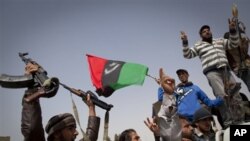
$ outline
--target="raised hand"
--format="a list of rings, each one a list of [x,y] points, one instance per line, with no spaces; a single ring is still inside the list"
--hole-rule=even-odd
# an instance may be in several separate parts
[[[160,79],[160,83],[162,87],[163,88],[165,93],[169,94],[173,94],[175,87],[175,80],[169,76],[165,74],[162,68],[161,67],[159,71]]]
[[[91,97],[89,93],[87,96],[87,98],[85,102],[87,105],[89,109],[89,116],[96,116],[95,105],[94,106],[92,99],[91,101]]]
[[[37,71],[38,71],[39,66],[36,64],[28,63],[25,67],[25,74],[31,74]]]
[[[187,37],[186,33],[184,31],[180,31],[181,36],[180,34],[180,36],[182,41],[187,41],[188,40]]]
[[[232,29],[236,29],[236,18],[232,18],[232,19],[229,18],[228,20],[229,26],[230,31]]]
[[[159,126],[156,124],[156,117],[153,117],[153,119],[151,121],[148,117],[147,120],[144,120],[145,125],[154,133],[157,134],[161,133],[160,132]]]

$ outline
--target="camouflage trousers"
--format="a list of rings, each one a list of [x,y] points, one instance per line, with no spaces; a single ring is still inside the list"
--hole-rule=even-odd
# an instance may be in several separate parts
[[[226,101],[226,105],[227,105],[232,116],[231,115],[234,124],[240,123],[244,121],[245,117],[245,112],[246,112],[244,108],[244,104],[240,95],[239,94],[235,94],[235,95],[231,97],[231,96],[224,101]]]

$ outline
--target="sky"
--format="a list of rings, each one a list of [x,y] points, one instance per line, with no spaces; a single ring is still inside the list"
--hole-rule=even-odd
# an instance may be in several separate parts
[[[185,31],[187,33],[190,46],[200,39],[198,32],[199,28],[205,24],[210,25],[214,38],[221,37],[228,29],[228,19],[232,16],[231,9],[233,4],[238,5],[239,16],[239,20],[243,22],[247,28],[246,32],[249,33],[250,21],[249,11],[250,1],[246,0],[149,0],[0,0],[0,74],[19,75],[23,75],[25,65],[18,56],[18,52],[29,52],[28,57],[38,62],[48,73],[48,77],[58,77],[62,83],[74,88],[86,91],[90,90],[94,92],[95,88],[92,84],[88,68],[88,64],[86,54],[90,54],[108,59],[136,63],[146,65],[149,69],[148,74],[158,78],[159,68],[163,68],[167,74],[175,78],[177,83],[179,82],[175,72],[178,68],[183,68],[188,70],[190,75],[189,79],[203,89],[212,100],[214,97],[206,78],[202,72],[201,63],[198,57],[191,59],[184,59],[182,52],[182,46],[180,38],[180,31]],[[152,113],[152,105],[157,99],[157,90],[158,86],[152,78],[146,77],[143,85],[139,86],[135,85],[123,88],[116,91],[109,98],[101,97],[98,98],[115,106],[110,110],[109,135],[113,141],[114,135],[119,133],[128,128],[134,128],[138,133],[143,141],[150,141],[154,140],[153,135],[143,122],[147,117],[151,117]],[[19,141],[23,139],[21,132],[21,111],[22,107],[21,102],[25,88],[19,89],[0,88],[0,136],[10,136],[12,141]],[[60,87],[57,95],[51,98],[41,98],[40,101],[42,109],[43,125],[45,126],[50,117],[56,114],[67,112],[73,113],[70,92]],[[85,131],[88,115],[88,109],[78,96],[72,96],[77,106],[81,122],[81,126]],[[105,111],[96,106],[97,115],[101,118],[101,122],[98,141],[103,140],[103,127]],[[250,95],[243,83],[241,92],[245,93],[250,99]],[[79,134],[77,139],[83,136]],[[238,78],[237,81],[242,82]]]

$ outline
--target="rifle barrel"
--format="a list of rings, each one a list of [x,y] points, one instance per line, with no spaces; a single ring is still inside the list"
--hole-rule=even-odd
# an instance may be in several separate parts
[[[61,85],[66,89],[78,96],[81,97],[84,95],[80,93],[80,92],[73,88],[71,88],[68,86],[60,82],[58,83]]]
[[[86,99],[87,94],[90,94],[92,102],[99,107],[109,111],[113,106],[114,105],[108,104],[98,99],[98,96],[97,98],[95,94],[90,91],[87,91],[87,93],[81,90],[77,90],[73,88],[71,88],[68,86],[64,84],[59,82],[60,86],[61,85],[66,89],[78,96],[82,98],[84,99],[82,100]]]

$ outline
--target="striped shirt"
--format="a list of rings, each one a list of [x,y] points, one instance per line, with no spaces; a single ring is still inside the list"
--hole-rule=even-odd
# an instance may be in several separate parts
[[[199,56],[200,59],[202,64],[203,73],[206,74],[206,72],[211,71],[209,70],[218,69],[227,66],[229,66],[225,51],[226,49],[230,49],[238,47],[239,41],[239,37],[237,33],[233,35],[231,33],[229,39],[229,40],[223,38],[213,39],[212,44],[202,41],[198,41],[194,46],[194,47],[189,48],[188,45],[183,45],[183,53],[184,57],[188,59],[193,58],[197,56]]]

